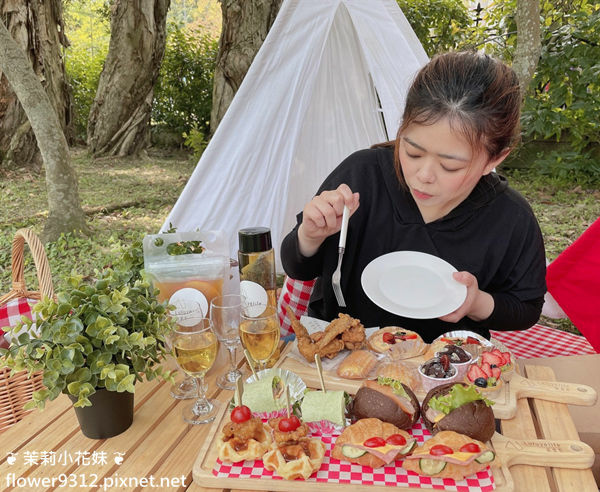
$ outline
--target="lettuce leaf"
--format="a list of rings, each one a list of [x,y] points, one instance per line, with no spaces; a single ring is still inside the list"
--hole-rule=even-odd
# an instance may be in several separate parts
[[[494,402],[482,396],[472,384],[466,387],[461,384],[455,384],[447,394],[430,398],[428,405],[432,408],[447,415],[453,410],[465,404],[475,401],[481,400],[485,402],[487,406],[492,406]]]
[[[410,398],[406,392],[400,381],[387,377],[378,377],[377,383],[383,386],[389,386],[393,391],[398,396],[406,398],[410,400]]]

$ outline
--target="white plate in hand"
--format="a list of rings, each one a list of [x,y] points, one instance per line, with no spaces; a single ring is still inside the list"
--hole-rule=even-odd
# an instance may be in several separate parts
[[[380,256],[369,263],[363,271],[361,278],[362,287],[369,299],[381,308],[394,314],[408,318],[423,319],[436,318],[450,313],[462,305],[466,297],[467,287],[453,279],[452,273],[457,271],[451,264],[435,256],[415,251],[397,251]]]

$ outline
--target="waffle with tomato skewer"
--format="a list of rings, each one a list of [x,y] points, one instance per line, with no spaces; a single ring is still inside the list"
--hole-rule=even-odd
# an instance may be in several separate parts
[[[263,461],[265,468],[288,480],[293,480],[297,478],[307,479],[320,468],[324,458],[326,449],[325,445],[319,438],[310,438],[310,431],[307,425],[294,415],[287,417],[280,417],[271,419],[267,422],[273,433],[273,442],[270,449],[263,457]]]
[[[250,409],[246,406],[237,406],[232,410],[229,421],[223,426],[221,438],[218,442],[218,456],[221,461],[234,463],[241,461],[259,459],[263,456],[271,444],[272,440],[270,431],[259,418],[253,417]]]

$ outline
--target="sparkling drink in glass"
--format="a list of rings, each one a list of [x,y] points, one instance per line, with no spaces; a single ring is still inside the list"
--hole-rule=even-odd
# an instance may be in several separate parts
[[[214,420],[219,404],[216,400],[210,400],[206,398],[207,385],[204,380],[205,375],[215,362],[218,350],[218,341],[213,329],[211,320],[207,318],[196,318],[194,324],[180,325],[174,330],[172,339],[175,356],[179,366],[184,372],[196,380],[197,394],[197,400],[184,407],[183,412],[184,420],[191,424],[202,424]]]

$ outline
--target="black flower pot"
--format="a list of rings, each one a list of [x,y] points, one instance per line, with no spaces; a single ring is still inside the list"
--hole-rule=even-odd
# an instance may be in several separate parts
[[[131,425],[133,420],[134,398],[134,394],[129,392],[123,392],[121,393],[104,389],[98,389],[95,393],[88,397],[93,406],[89,407],[74,407],[83,434],[87,437],[93,439],[102,439],[115,436],[127,430]],[[77,401],[76,397],[68,395],[73,403]]]

